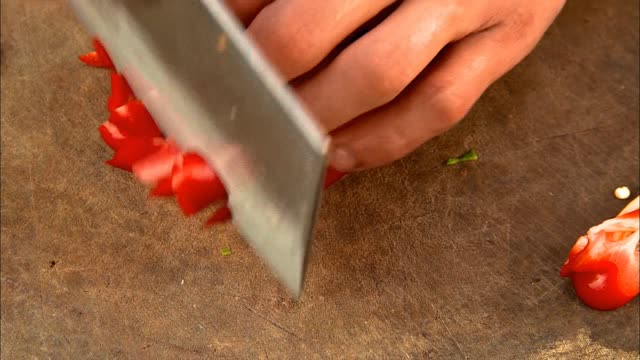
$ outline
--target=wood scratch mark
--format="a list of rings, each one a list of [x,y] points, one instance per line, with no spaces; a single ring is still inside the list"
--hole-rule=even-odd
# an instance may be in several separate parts
[[[42,272],[50,271],[54,271],[57,273],[81,272],[86,272],[87,270],[92,271],[96,271],[96,273],[99,269],[98,268],[88,267],[76,267],[78,268],[71,267],[67,268],[63,267],[56,267],[55,270],[45,269],[47,270],[42,270]]]
[[[271,300],[271,298],[258,296],[252,296],[250,297],[243,295],[238,294],[233,292],[225,291],[218,289],[214,289],[214,291],[218,294],[222,296],[235,298],[236,299],[241,299],[245,300],[250,298],[252,299]]]
[[[450,338],[452,339],[461,355],[462,355],[464,359],[468,359],[468,357],[464,352],[460,344],[457,340],[453,335],[446,323],[442,317],[441,312],[437,309],[435,307],[432,303],[431,306],[436,312],[436,317],[443,326],[449,335]]]
[[[31,214],[34,230],[34,238],[36,242],[38,251],[38,255],[42,256],[42,249],[41,240],[39,236],[38,226],[38,222],[36,209],[35,196],[34,197],[35,190],[35,186],[33,174],[33,170],[32,165],[33,161],[28,162],[28,174],[30,193],[30,206]],[[42,285],[42,276],[40,272],[38,275],[38,287],[40,302],[41,318],[43,322],[45,322],[44,299]]]
[[[3,277],[0,277],[0,282],[6,282],[15,286],[19,287],[20,285],[19,283],[13,280],[12,279],[5,276],[1,276]]]
[[[254,309],[243,303],[242,306],[244,307],[258,317],[268,322],[278,329],[303,341],[307,341],[304,338],[298,335],[284,326],[277,322],[262,315]]]
[[[508,223],[505,225],[507,226],[506,235],[506,241],[505,245],[507,252],[507,260],[511,255],[511,251],[510,247],[511,239],[511,225],[512,224]]]
[[[595,131],[618,126],[620,124],[606,124],[585,129],[576,130],[540,138],[530,138],[531,143],[528,143],[521,147],[515,148],[505,153],[501,151],[494,151],[488,150],[483,153],[483,158],[485,162],[488,159],[495,159],[503,157],[506,155],[513,156],[523,152],[528,153],[540,151],[543,151],[546,143],[563,137],[583,135]],[[578,160],[581,158],[579,157],[573,160]]]
[[[546,296],[552,292],[556,291],[562,284],[563,283],[558,283],[556,284],[555,284],[550,288],[540,295],[539,294],[538,298],[534,300],[536,300],[536,305],[537,305],[539,301],[543,300]]]
[[[167,341],[155,339],[144,335],[137,335],[144,339],[154,343],[163,345],[176,349],[200,355],[204,352],[202,350],[194,349],[190,348]],[[147,348],[151,346],[150,344],[146,345]]]
[[[565,238],[561,238],[559,234],[543,224],[537,221],[536,222],[538,228],[542,235],[543,235],[549,239],[553,239],[557,242],[563,242]],[[557,253],[551,250],[544,246],[538,247],[538,249],[542,250],[548,257],[552,258],[557,256]],[[542,261],[542,259],[539,260]]]
[[[547,284],[548,287],[556,287],[558,286],[563,282],[559,283],[555,283],[550,279],[546,276],[542,276],[540,279]],[[556,280],[555,278],[554,280]]]
[[[597,126],[590,128],[573,131],[562,133],[545,138],[545,140],[550,140],[563,137],[569,136],[580,135],[588,133],[593,131],[600,130],[612,127],[618,125],[616,124],[607,124],[605,125]]]

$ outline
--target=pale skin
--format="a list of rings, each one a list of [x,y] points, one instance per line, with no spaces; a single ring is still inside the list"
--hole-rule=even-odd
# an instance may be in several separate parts
[[[320,125],[331,135],[330,163],[339,170],[354,171],[386,165],[407,155],[430,139],[451,128],[463,118],[486,89],[526,57],[533,49],[562,9],[565,0],[291,0],[225,0],[247,28],[247,32],[283,77],[291,83],[297,95]],[[346,39],[368,22],[362,36]]]

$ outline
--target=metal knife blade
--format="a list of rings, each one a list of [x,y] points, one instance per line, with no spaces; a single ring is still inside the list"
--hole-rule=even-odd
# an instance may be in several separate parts
[[[136,94],[145,104],[162,130],[185,150],[194,150],[206,159],[219,174],[229,193],[229,203],[236,228],[266,261],[295,297],[301,294],[308,250],[321,194],[329,140],[297,101],[286,85],[245,34],[243,28],[220,0],[70,0],[81,22],[103,42],[119,71],[123,74]]]

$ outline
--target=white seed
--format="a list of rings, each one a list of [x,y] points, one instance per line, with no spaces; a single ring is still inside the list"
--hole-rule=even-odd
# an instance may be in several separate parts
[[[614,194],[617,199],[619,199],[624,200],[629,198],[631,194],[629,187],[623,186],[615,189]]]

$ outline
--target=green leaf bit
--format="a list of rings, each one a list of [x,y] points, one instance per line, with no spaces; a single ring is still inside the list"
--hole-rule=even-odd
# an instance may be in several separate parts
[[[461,162],[470,161],[474,161],[478,159],[478,155],[473,148],[462,155],[458,157],[454,158],[449,158],[446,163],[446,165],[453,165],[457,164]]]
[[[232,252],[230,248],[226,246],[221,249],[221,255],[223,256],[227,256],[231,255]]]

